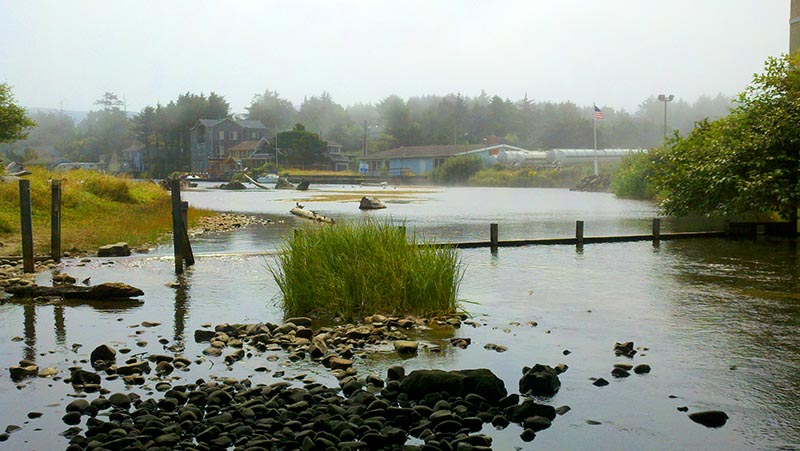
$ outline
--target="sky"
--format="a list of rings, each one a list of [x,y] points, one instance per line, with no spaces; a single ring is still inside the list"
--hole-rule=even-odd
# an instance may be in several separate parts
[[[763,66],[766,57],[788,52],[789,0],[397,0],[188,1],[114,0],[0,0],[0,83],[12,84],[15,97],[22,106],[74,110],[99,109],[92,103],[108,91],[124,98],[129,112],[176,99],[180,93],[217,93],[227,98],[234,113],[243,113],[255,94],[271,89],[299,107],[303,99],[327,91],[339,104],[375,103],[392,94],[403,97],[455,93],[476,97],[482,91],[516,101],[526,96],[536,101],[571,101],[583,106],[593,104],[635,111],[643,99],[663,93],[691,102],[701,95],[737,95]]]

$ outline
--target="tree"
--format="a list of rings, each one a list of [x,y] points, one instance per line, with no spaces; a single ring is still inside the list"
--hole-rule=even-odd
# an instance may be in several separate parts
[[[284,130],[290,127],[297,117],[297,112],[294,108],[291,102],[280,97],[278,92],[267,89],[263,94],[255,95],[251,101],[250,106],[246,108],[248,112],[246,117],[251,120],[258,120],[269,129],[275,128],[278,130]]]
[[[655,178],[657,186],[669,193],[660,205],[667,214],[681,215],[694,212],[732,216],[753,212],[777,212],[782,217],[796,222],[800,198],[800,124],[800,54],[767,59],[764,73],[755,75],[752,82],[738,97],[737,105],[729,116],[713,121],[703,120],[685,139],[677,136],[670,142],[668,151],[663,152],[658,162]]]
[[[321,163],[327,161],[327,157],[324,155],[327,145],[327,141],[322,141],[317,133],[310,132],[306,130],[303,124],[297,123],[291,131],[282,132],[278,134],[278,142],[281,152],[285,154],[290,165],[311,165]]]
[[[25,109],[15,104],[15,100],[8,84],[2,83],[0,86],[0,143],[11,142],[25,138],[28,133],[28,129],[35,126],[35,122],[27,116]]]
[[[462,155],[452,157],[448,159],[431,173],[431,180],[438,183],[451,184],[456,184],[465,182],[473,175],[482,169],[484,165],[482,160],[478,156]]]

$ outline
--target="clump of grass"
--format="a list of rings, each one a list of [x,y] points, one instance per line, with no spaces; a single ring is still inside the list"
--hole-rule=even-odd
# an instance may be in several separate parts
[[[408,243],[404,230],[387,222],[370,221],[365,222],[306,228],[286,241],[274,267],[269,268],[282,293],[282,302],[285,314],[290,316],[305,315],[326,319],[340,318],[350,322],[369,314],[410,314],[423,316],[453,313],[457,307],[457,292],[463,276],[462,264],[456,249],[414,245],[416,236]]]

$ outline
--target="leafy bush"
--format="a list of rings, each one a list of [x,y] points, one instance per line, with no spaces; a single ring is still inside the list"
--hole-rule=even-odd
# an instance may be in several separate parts
[[[285,314],[289,316],[304,315],[327,318],[337,317],[350,321],[372,313],[429,315],[455,312],[457,305],[457,293],[463,274],[460,259],[454,248],[435,248],[431,246],[408,244],[404,231],[388,222],[367,221],[360,223],[308,227],[286,241],[275,265],[270,270],[283,296],[282,301]]]
[[[465,155],[452,157],[448,159],[440,166],[432,171],[430,177],[432,182],[443,184],[454,184],[465,183],[469,178],[482,169],[484,165],[482,160],[478,157]]]
[[[83,181],[85,190],[103,199],[116,202],[129,203],[135,203],[131,195],[129,185],[131,182],[127,180],[107,175],[88,175]]]
[[[495,167],[484,169],[475,174],[469,179],[468,184],[474,186],[528,187],[547,188],[570,188],[576,186],[582,178],[592,173],[593,169],[590,165],[579,165],[560,168],[526,168],[514,169],[496,165]]]
[[[612,192],[618,197],[623,198],[650,200],[654,199],[657,191],[653,183],[652,178],[654,174],[656,150],[652,150],[647,152],[631,154],[625,157],[620,164],[611,181]]]

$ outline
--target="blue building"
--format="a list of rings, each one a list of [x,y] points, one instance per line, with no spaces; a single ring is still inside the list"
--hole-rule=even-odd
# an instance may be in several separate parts
[[[521,151],[526,150],[520,148],[503,144],[492,145],[478,144],[476,145],[440,145],[405,147],[396,148],[359,158],[359,166],[366,169],[366,175],[378,176],[383,175],[395,176],[408,175],[426,175],[444,163],[447,159],[455,156],[468,155],[479,156],[488,167],[495,164],[497,155],[502,151]]]

